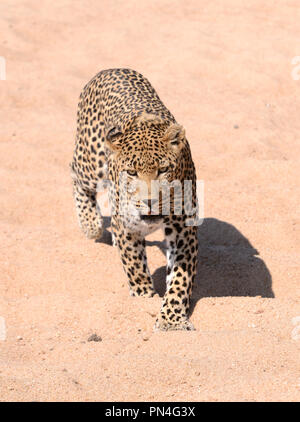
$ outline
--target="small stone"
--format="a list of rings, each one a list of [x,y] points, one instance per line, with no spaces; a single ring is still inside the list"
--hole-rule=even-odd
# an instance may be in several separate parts
[[[24,339],[20,336],[17,336],[17,340],[20,341]]]
[[[234,125],[234,129],[239,129],[239,126],[238,125]]]
[[[96,334],[92,334],[88,339],[87,341],[91,342],[92,341],[97,342],[101,342],[102,340],[102,338]]]

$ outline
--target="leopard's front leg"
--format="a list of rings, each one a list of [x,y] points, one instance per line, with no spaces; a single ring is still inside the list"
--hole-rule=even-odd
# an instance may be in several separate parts
[[[177,223],[173,224],[169,223],[165,228],[165,233],[168,247],[167,254],[167,289],[164,297],[160,313],[154,328],[162,330],[194,330],[192,323],[188,320],[188,314],[193,284],[196,272],[198,245],[197,236],[197,227],[193,226],[189,227]]]
[[[148,268],[145,247],[145,239],[138,233],[128,231],[122,224],[117,226],[114,223],[114,219],[112,219],[112,228],[114,231],[115,241],[119,251],[124,270],[128,278],[129,287],[131,296],[139,296],[152,297],[154,293],[153,282]]]

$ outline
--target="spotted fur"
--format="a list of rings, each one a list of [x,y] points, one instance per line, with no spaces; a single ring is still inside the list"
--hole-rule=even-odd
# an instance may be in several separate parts
[[[191,216],[187,211],[179,216],[175,214],[176,195],[171,191],[171,208],[168,216],[162,213],[163,201],[160,196],[158,200],[158,216],[144,215],[145,209],[149,203],[150,196],[136,201],[134,183],[138,180],[145,182],[151,191],[151,181],[158,180],[162,183],[176,181],[191,180],[191,203],[187,206],[187,210],[196,208],[196,174],[185,132],[162,102],[148,80],[136,71],[125,69],[113,69],[100,72],[86,85],[81,93],[78,110],[76,144],[73,160],[71,164],[74,196],[79,222],[85,234],[90,238],[100,238],[103,230],[102,218],[96,202],[97,184],[106,179],[110,181],[109,196],[114,200],[115,206],[111,221],[114,242],[118,247],[125,272],[127,276],[131,295],[151,297],[154,293],[153,282],[148,268],[145,247],[145,236],[160,227],[164,229],[167,245],[167,287],[155,327],[162,330],[194,329],[188,318],[191,292],[196,270],[197,250],[197,227],[186,223]],[[128,185],[127,202],[119,188],[121,172],[126,172]],[[123,205],[126,212],[119,212]]]

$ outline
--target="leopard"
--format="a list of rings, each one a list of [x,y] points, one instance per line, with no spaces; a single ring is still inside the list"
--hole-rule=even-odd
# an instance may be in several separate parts
[[[101,239],[104,229],[103,217],[97,201],[97,192],[103,188],[107,189],[111,207],[111,231],[114,245],[118,250],[128,283],[131,296],[151,297],[156,295],[153,280],[147,264],[146,245],[146,236],[159,229],[163,231],[166,250],[166,288],[155,324],[153,329],[162,331],[175,330],[195,330],[190,318],[191,296],[196,273],[198,248],[197,233],[197,196],[195,167],[184,127],[176,122],[175,118],[161,100],[149,81],[137,71],[125,68],[115,68],[101,71],[86,84],[80,95],[77,114],[77,128],[74,155],[70,165],[71,169],[74,201],[80,227],[89,239]],[[179,194],[178,185],[187,185],[186,192]],[[169,194],[164,196],[167,189]]]

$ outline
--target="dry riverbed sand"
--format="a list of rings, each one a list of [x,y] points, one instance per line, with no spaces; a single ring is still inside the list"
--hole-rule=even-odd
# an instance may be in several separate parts
[[[9,0],[0,4],[0,55],[6,59],[6,81],[0,81],[1,121],[0,184],[1,206],[0,311],[2,334],[0,342],[0,400],[37,401],[60,400],[165,401],[278,400],[298,401],[300,397],[300,311],[299,300],[300,254],[299,209],[300,148],[299,137],[300,81],[292,77],[292,58],[300,54],[300,7],[298,1],[178,1],[165,0],[141,1],[58,1]],[[200,253],[191,319],[197,330],[193,332],[153,332],[152,328],[162,299],[136,299],[129,296],[127,284],[116,249],[111,246],[108,231],[101,243],[87,240],[79,230],[74,210],[68,165],[73,153],[77,101],[80,90],[98,70],[113,67],[132,67],[148,77],[163,100],[186,130],[197,169],[198,178],[205,181],[205,220],[199,231]],[[159,295],[164,292],[165,260],[161,232],[148,238],[149,263]]]

